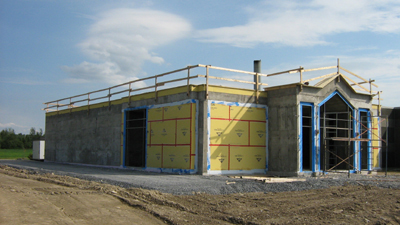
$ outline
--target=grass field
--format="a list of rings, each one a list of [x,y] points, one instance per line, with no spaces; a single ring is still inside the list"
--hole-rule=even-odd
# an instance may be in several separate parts
[[[22,158],[27,159],[29,154],[32,154],[32,149],[0,149],[0,159],[17,159]]]

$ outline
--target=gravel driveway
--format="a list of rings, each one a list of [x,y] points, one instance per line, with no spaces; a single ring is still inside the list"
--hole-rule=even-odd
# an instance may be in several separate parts
[[[165,193],[170,193],[178,195],[188,195],[200,192],[212,194],[224,194],[254,192],[279,192],[294,191],[327,188],[331,186],[356,185],[360,185],[364,186],[369,185],[387,188],[400,189],[400,176],[390,176],[386,177],[379,175],[366,175],[352,174],[350,179],[346,175],[336,175],[330,174],[327,176],[317,178],[313,177],[303,178],[295,178],[299,181],[282,183],[264,183],[249,179],[241,179],[224,176],[179,175],[173,174],[164,174],[138,171],[127,169],[110,168],[56,163],[26,160],[0,160],[0,165],[6,165],[17,168],[32,170],[32,172],[45,173],[53,173],[59,175],[65,175],[75,177],[82,179],[111,184],[127,188],[133,187],[159,191]]]

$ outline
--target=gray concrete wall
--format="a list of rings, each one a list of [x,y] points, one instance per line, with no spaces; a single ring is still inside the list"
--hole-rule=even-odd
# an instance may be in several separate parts
[[[297,107],[296,103],[297,87],[296,87],[267,91],[268,95],[267,105],[269,114],[268,119],[268,128],[269,132],[268,143],[268,174],[282,176],[293,176],[297,175],[298,161],[298,157],[297,120]]]
[[[46,141],[45,160],[50,161],[101,165],[120,166],[121,153],[120,149],[121,127],[121,105],[117,105],[110,108],[107,107],[91,109],[88,114],[88,110],[51,116],[46,116]]]

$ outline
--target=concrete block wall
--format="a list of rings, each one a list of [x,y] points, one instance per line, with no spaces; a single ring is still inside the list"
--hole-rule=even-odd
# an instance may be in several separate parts
[[[268,117],[269,121],[268,130],[269,130],[268,147],[268,174],[282,176],[297,176],[298,160],[297,120],[297,107],[296,102],[297,88],[295,87],[282,89],[272,90],[268,91],[268,96],[267,103],[269,115]]]
[[[120,149],[121,127],[121,105],[113,105],[110,109],[107,107],[98,108],[76,112],[56,115],[46,117],[46,143],[45,160],[50,161],[101,165],[116,166],[120,166],[121,153]]]

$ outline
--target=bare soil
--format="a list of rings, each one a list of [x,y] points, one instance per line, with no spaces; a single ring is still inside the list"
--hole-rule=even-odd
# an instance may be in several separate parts
[[[64,176],[49,174],[44,174],[0,165],[0,224],[165,224],[313,224],[400,224],[400,190],[361,185],[356,186],[348,185],[325,189],[291,192],[269,193],[244,193],[224,195],[211,195],[203,193],[193,193],[193,195],[174,195],[151,190],[131,188],[127,189],[111,185]]]

